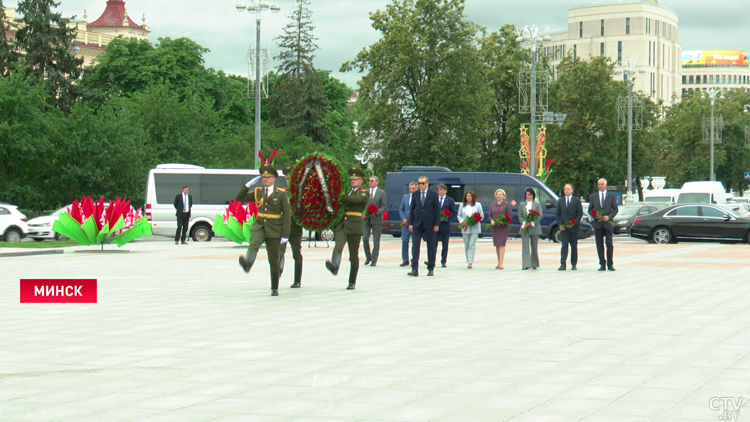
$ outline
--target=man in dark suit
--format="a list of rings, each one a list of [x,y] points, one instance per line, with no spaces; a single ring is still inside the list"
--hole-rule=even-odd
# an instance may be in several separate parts
[[[428,189],[429,181],[427,177],[421,176],[418,180],[418,190],[412,194],[412,203],[410,209],[409,218],[410,230],[413,236],[412,255],[412,271],[407,274],[413,276],[418,276],[418,268],[421,238],[424,234],[426,243],[428,256],[428,276],[433,276],[435,264],[436,250],[435,233],[439,232],[440,215],[441,214],[438,196],[436,192]]]
[[[402,262],[399,266],[403,267],[409,265],[409,252],[408,248],[411,237],[411,233],[409,229],[408,221],[411,205],[412,194],[417,190],[417,182],[410,182],[408,187],[409,193],[404,195],[399,210],[399,215],[402,222]]]
[[[592,225],[594,229],[596,244],[600,265],[599,271],[604,271],[608,269],[611,271],[615,271],[613,263],[613,234],[614,226],[610,223],[618,212],[617,199],[615,195],[607,192],[607,181],[604,179],[598,179],[598,191],[589,197],[589,214],[596,209],[597,217],[593,219]],[[605,260],[604,241],[606,237],[606,258]]]
[[[438,232],[435,239],[437,252],[437,245],[442,239],[441,265],[443,268],[447,267],[447,260],[449,240],[451,229],[451,217],[446,221],[442,221],[442,216],[443,210],[448,210],[451,216],[455,216],[457,213],[457,207],[453,198],[447,196],[447,185],[440,183],[438,187],[439,202],[441,215]]]
[[[174,206],[176,210],[177,226],[175,237],[175,244],[179,244],[181,238],[182,244],[187,244],[187,234],[191,213],[191,208],[193,204],[193,200],[192,195],[189,195],[189,187],[184,185],[182,194],[175,195]]]
[[[378,188],[378,176],[372,175],[369,179],[369,199],[366,205],[365,210],[371,205],[375,205],[378,209],[377,213],[365,218],[364,233],[362,238],[364,249],[366,259],[364,265],[376,266],[379,254],[380,244],[383,222],[383,214],[387,209],[387,203],[386,194],[383,190]],[[371,231],[373,235],[373,246],[371,253],[369,240]]]
[[[570,245],[571,266],[571,270],[576,270],[578,256],[577,243],[580,224],[583,214],[581,200],[577,197],[573,196],[573,186],[567,183],[564,187],[564,196],[559,198],[556,211],[556,220],[560,231],[561,251],[561,263],[559,270],[565,270],[569,247]],[[567,223],[573,221],[576,223],[571,227],[566,227]]]

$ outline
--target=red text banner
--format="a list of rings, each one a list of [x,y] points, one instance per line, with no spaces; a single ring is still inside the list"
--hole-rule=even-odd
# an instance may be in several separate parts
[[[20,303],[97,303],[97,279],[20,279]]]

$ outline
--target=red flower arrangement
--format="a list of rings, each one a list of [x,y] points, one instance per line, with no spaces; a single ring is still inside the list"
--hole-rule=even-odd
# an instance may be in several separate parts
[[[496,227],[505,225],[506,226],[510,225],[512,221],[512,217],[510,214],[504,213],[505,214],[501,214],[494,220],[493,220],[495,224],[494,226]],[[490,230],[493,226],[492,224],[485,226],[485,230]]]
[[[332,158],[315,152],[304,156],[293,168],[290,174],[286,175],[289,189],[291,210],[293,220],[308,230],[316,231],[335,226],[343,217],[344,207],[341,206],[340,199],[343,195],[341,175],[340,165]],[[297,215],[298,201],[298,194],[301,180],[308,164],[312,163],[318,159],[320,163],[332,202],[333,216],[326,211],[326,203],[319,179],[313,167],[304,183],[301,202],[302,208],[301,215]]]
[[[479,221],[480,223],[482,219],[482,215],[478,212],[477,212],[472,215],[467,217],[464,221],[464,222],[459,225],[459,229],[460,228],[462,227],[465,232],[470,226],[476,225]]]
[[[538,211],[531,209],[533,210],[529,210],[529,212],[526,216],[524,220],[524,223],[531,223],[535,221],[540,215]],[[524,227],[522,231],[522,234],[526,234],[528,227]]]
[[[566,229],[573,227],[574,227],[577,223],[575,219],[571,219],[571,220],[563,224],[563,228]]]
[[[367,218],[371,217],[375,215],[379,212],[379,210],[374,204],[370,204],[365,211],[365,217]]]
[[[449,221],[452,215],[450,209],[443,209],[441,215],[441,221]]]
[[[590,213],[590,215],[598,221],[603,223],[603,218],[604,216],[602,212],[594,209],[592,209]],[[615,223],[611,220],[609,220],[608,223],[613,226],[615,226]]]

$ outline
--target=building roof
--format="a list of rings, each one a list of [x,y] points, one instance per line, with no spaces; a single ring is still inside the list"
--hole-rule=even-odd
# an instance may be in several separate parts
[[[96,20],[88,25],[89,28],[102,27],[128,27],[148,32],[150,32],[145,28],[137,24],[129,17],[126,9],[124,0],[107,0],[107,4],[105,9],[101,16]]]

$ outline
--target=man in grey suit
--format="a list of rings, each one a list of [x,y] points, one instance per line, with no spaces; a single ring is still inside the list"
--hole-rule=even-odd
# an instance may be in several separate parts
[[[570,245],[571,266],[571,270],[576,270],[578,256],[577,243],[580,224],[583,214],[581,200],[577,197],[573,196],[573,186],[567,183],[564,187],[564,196],[559,198],[556,211],[556,220],[560,231],[561,251],[561,263],[559,270],[565,270],[569,247]],[[566,227],[567,223],[572,221],[576,223],[571,227]]]
[[[589,205],[588,212],[596,211],[597,217],[593,219],[592,225],[594,229],[596,244],[600,265],[599,271],[604,271],[606,270],[615,271],[613,263],[613,233],[614,227],[610,222],[618,213],[617,199],[615,195],[607,192],[607,181],[603,178],[598,180],[598,191],[589,197]],[[605,259],[604,242],[606,237],[606,257]]]
[[[365,208],[366,211],[373,203],[378,209],[377,213],[366,218],[365,223],[364,234],[362,238],[366,260],[364,265],[376,266],[379,254],[380,244],[383,222],[383,214],[387,209],[387,200],[385,192],[377,187],[379,180],[377,176],[373,175],[369,177],[369,185],[370,195],[369,200]],[[373,245],[371,253],[369,241],[371,231],[373,235]]]

